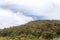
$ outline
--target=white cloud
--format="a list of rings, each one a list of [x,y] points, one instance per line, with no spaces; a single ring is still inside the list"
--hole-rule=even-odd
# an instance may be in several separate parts
[[[24,24],[28,22],[34,20],[30,17],[27,17],[22,14],[23,13],[17,12],[19,13],[14,13],[9,10],[0,9],[0,28],[5,28],[10,26],[14,26]]]
[[[10,7],[11,7],[12,10],[14,8],[18,10],[21,11],[21,9],[25,9],[25,12],[28,12],[28,13],[24,13],[29,15],[34,15],[34,16],[43,16],[44,18],[43,19],[51,19],[51,20],[54,19],[54,20],[60,20],[60,0],[0,0],[0,5],[6,5],[7,4],[8,7],[9,7],[9,5],[11,5]],[[22,13],[21,12],[19,13],[18,11],[17,13],[13,13],[13,12],[11,12],[9,8],[6,8],[5,10],[4,9],[1,10],[0,8],[0,18],[1,20],[0,20],[2,25],[4,26],[7,24],[10,26],[10,25],[18,25],[27,22],[28,21],[34,20],[31,17],[28,17],[23,15],[24,14],[23,12]],[[12,7],[12,3],[13,5],[19,5],[14,7]],[[6,9],[8,9],[7,11]],[[29,12],[31,12],[30,14]],[[9,21],[10,19],[11,21]],[[1,14],[1,13],[3,13]],[[22,20],[24,20],[22,21]],[[16,7],[16,8],[15,7]],[[21,7],[21,8],[20,8]],[[12,19],[12,20],[11,20]],[[3,21],[3,22],[2,22]],[[9,22],[8,21],[9,21]]]
[[[24,6],[25,8],[28,9],[30,12],[33,12],[33,13],[30,13],[30,15],[43,16],[45,17],[44,19],[55,19],[55,20],[60,20],[60,16],[59,16],[60,15],[60,11],[59,10],[60,10],[60,0],[9,0],[11,4],[12,3],[12,4],[16,4],[20,6]],[[28,14],[29,14],[29,13]]]

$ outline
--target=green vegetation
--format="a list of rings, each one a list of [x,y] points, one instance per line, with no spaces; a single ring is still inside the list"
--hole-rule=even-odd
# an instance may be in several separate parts
[[[33,21],[28,23],[24,25],[18,26],[16,26],[9,28],[0,29],[0,40],[60,40],[60,21],[58,20],[40,20],[36,21]]]

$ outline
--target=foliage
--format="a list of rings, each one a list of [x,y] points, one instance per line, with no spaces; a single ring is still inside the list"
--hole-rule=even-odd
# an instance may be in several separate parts
[[[44,39],[49,40],[55,38],[60,37],[60,21],[58,20],[39,20],[37,21],[32,21],[26,24],[18,26],[14,26],[9,28],[0,29],[0,37],[6,37],[6,40],[8,39],[9,40],[41,40],[39,39],[44,40]]]

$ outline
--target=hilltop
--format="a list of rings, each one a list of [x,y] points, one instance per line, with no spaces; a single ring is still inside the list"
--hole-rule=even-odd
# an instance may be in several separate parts
[[[28,39],[35,40],[48,40],[56,38],[59,38],[60,37],[60,21],[58,20],[38,20],[36,21],[32,21],[28,23],[23,25],[15,26],[9,28],[1,29],[0,32],[0,37],[10,37],[8,38],[13,39],[18,38],[16,39],[18,40],[18,39],[21,40],[22,37],[24,40],[30,40]],[[60,39],[59,39],[59,40],[60,40]]]

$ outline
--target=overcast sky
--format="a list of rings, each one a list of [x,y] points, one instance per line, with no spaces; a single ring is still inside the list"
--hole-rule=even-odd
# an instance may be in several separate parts
[[[46,19],[51,20],[60,20],[60,0],[0,0],[0,28],[3,29],[1,28],[6,28],[12,26],[24,24],[31,21],[36,20],[48,20]]]

